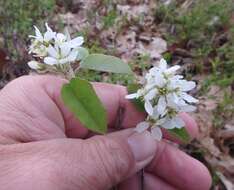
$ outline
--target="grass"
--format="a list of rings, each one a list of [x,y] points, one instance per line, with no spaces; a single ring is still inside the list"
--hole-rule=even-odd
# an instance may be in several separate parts
[[[212,85],[219,85],[224,90],[224,97],[219,100],[217,108],[213,112],[213,126],[217,129],[222,128],[234,115],[234,100],[231,88],[234,84],[234,25],[233,27],[234,22],[233,18],[234,12],[234,5],[232,0],[196,0],[187,8],[182,7],[176,0],[168,6],[162,5],[155,8],[155,23],[160,27],[164,27],[168,31],[163,35],[171,47],[176,47],[187,50],[192,56],[193,67],[190,72],[193,76],[199,74],[206,75],[205,80],[199,82],[203,85],[199,93],[199,94],[206,95]],[[219,182],[219,178],[215,173],[214,168],[209,168],[212,174],[214,187]],[[173,51],[165,54],[167,59],[173,59]],[[189,150],[193,153],[193,150]]]
[[[234,117],[234,98],[230,92],[225,91],[224,94],[224,96],[221,102],[219,102],[217,109],[213,112],[214,116],[213,119],[213,123],[216,128],[219,128],[224,126],[226,120]]]
[[[232,17],[234,10],[234,5],[232,0],[197,0],[187,9],[181,7],[181,4],[177,3],[176,1],[168,6],[162,5],[155,9],[155,22],[160,25],[165,25],[169,30],[173,28],[173,32],[169,32],[164,35],[170,46],[171,45],[175,44],[179,47],[188,50],[193,56],[193,61],[196,66],[195,73],[211,74],[208,78],[209,82],[206,81],[206,84],[217,84],[225,87],[231,85],[234,81],[233,72],[234,74],[234,30]]]
[[[112,27],[114,25],[118,15],[115,9],[111,9],[113,10],[108,11],[107,15],[103,17],[103,24],[105,29]]]
[[[21,44],[19,43],[25,44],[27,41],[27,36],[33,32],[32,26],[35,25],[39,26],[41,29],[45,22],[49,20],[52,14],[55,7],[55,0],[8,0],[6,1],[0,1],[0,34],[4,39],[4,48],[7,49],[9,55],[11,59],[15,61],[22,58],[18,48],[16,47],[16,43]]]
[[[164,36],[170,45],[176,44],[181,47],[191,52],[193,56],[193,61],[195,65],[195,74],[198,73],[210,74],[205,82],[203,86],[207,87],[211,84],[217,84],[224,87],[231,85],[234,81],[234,76],[231,74],[234,73],[234,27],[231,19],[234,9],[234,5],[232,0],[197,0],[188,8],[182,8],[180,3],[176,1],[167,6],[162,4],[157,4],[154,17],[156,25],[165,25],[169,28],[174,27],[173,32],[167,32]],[[4,40],[4,48],[7,49],[11,59],[16,60],[21,59],[19,48],[15,47],[16,40],[23,43],[27,42],[27,36],[33,32],[32,25],[36,25],[42,28],[45,21],[50,20],[56,7],[56,2],[64,5],[64,1],[46,0],[23,0],[19,1],[11,0],[0,2],[0,33]],[[126,24],[124,19],[118,19],[118,24],[116,19],[120,17],[117,12],[115,2],[111,0],[102,0],[102,8],[105,7],[106,13],[101,17],[103,24],[103,30],[110,28],[117,24],[122,28],[121,26]],[[91,53],[102,53],[115,54],[114,50],[108,50],[102,45],[97,36],[94,40],[89,41],[89,34],[88,30],[84,31],[89,49]],[[144,54],[132,60],[136,66],[135,70],[143,70],[148,61]],[[69,10],[72,4],[70,0],[66,2],[64,7]],[[171,55],[167,54],[166,56],[171,59]],[[96,16],[92,14],[90,19]]]

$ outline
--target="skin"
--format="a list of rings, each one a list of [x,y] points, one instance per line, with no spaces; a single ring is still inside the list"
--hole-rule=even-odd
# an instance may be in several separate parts
[[[173,190],[177,189],[186,190],[209,190],[211,183],[211,178],[209,172],[203,164],[184,153],[165,141],[158,142],[146,140],[150,147],[141,147],[141,144],[133,144],[133,147],[137,145],[139,156],[142,150],[150,152],[152,148],[154,153],[144,158],[142,162],[135,162],[136,158],[127,142],[130,137],[137,135],[141,138],[140,134],[135,134],[131,128],[144,119],[145,115],[138,112],[130,102],[124,98],[127,93],[126,89],[122,86],[99,83],[92,84],[106,109],[108,114],[108,124],[110,131],[113,131],[118,117],[118,109],[123,109],[122,127],[130,129],[125,129],[120,132],[113,132],[107,135],[101,136],[92,134],[85,128],[80,123],[63,104],[60,97],[60,91],[63,84],[67,82],[63,79],[52,76],[25,76],[17,79],[7,85],[0,93],[0,185],[2,190],[8,189],[9,190],[22,189],[27,190],[32,189],[37,190],[41,189],[48,190],[52,189],[65,190],[81,189],[90,190],[99,190],[107,189],[119,183],[119,190],[131,189],[140,190],[138,171],[142,168],[145,167],[145,190],[152,190],[156,189],[165,190]],[[180,114],[186,124],[186,128],[194,138],[198,133],[198,129],[194,120],[186,114]],[[166,133],[165,138],[170,138]]]

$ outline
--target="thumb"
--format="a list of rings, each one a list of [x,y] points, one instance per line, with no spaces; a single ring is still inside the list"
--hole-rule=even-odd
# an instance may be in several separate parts
[[[82,189],[95,189],[99,190],[107,189],[117,184],[131,175],[137,172],[141,169],[148,165],[153,158],[156,151],[156,142],[152,139],[148,133],[141,133],[143,134],[136,133],[131,129],[127,129],[120,132],[116,132],[105,136],[96,136],[84,141],[82,151],[84,161],[85,160],[80,171],[85,171],[82,175],[86,184]]]

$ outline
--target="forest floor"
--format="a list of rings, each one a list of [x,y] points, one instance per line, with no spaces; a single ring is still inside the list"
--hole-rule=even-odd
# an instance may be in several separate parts
[[[85,39],[85,46],[93,53],[103,53],[117,56],[128,62],[137,77],[141,78],[148,69],[162,56],[172,65],[177,64],[182,66],[181,72],[189,79],[196,81],[199,87],[191,93],[199,99],[198,110],[193,115],[199,124],[200,136],[189,144],[181,147],[188,153],[203,162],[209,168],[213,178],[213,190],[234,190],[234,184],[234,56],[234,4],[232,0],[133,0],[69,0],[65,1],[59,0],[36,0],[20,1],[10,0],[6,1],[0,0],[0,88],[7,84],[10,80],[29,73],[29,69],[26,64],[30,57],[27,53],[27,47],[30,42],[27,36],[33,33],[33,25],[43,28],[46,21],[56,30],[62,31],[66,26],[73,36],[83,35]],[[102,73],[83,70],[81,75],[91,81],[101,81],[127,85],[134,79],[130,76]]]

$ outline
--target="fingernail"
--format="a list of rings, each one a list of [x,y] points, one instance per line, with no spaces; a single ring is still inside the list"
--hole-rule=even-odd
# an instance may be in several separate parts
[[[156,152],[156,144],[157,142],[150,136],[148,132],[143,132],[145,133],[135,133],[128,138],[128,143],[131,149],[137,164],[138,164],[138,167],[142,168],[148,164],[152,159],[154,156]]]

